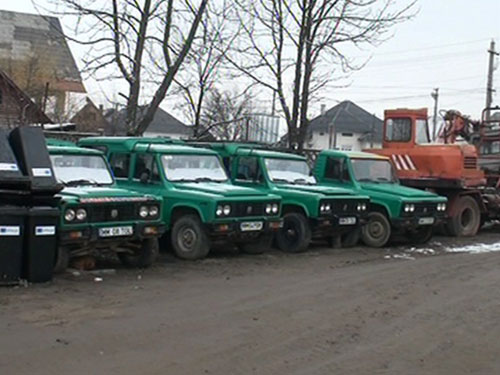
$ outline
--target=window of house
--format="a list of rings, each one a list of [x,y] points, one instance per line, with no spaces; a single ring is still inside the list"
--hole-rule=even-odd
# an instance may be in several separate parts
[[[341,151],[352,151],[353,147],[352,145],[341,145]]]
[[[342,136],[347,137],[352,137],[353,135],[353,133],[342,133]]]
[[[395,118],[393,119],[388,119],[386,122],[386,133],[385,137],[387,141],[400,142],[406,142],[410,141],[411,137],[411,118]]]
[[[239,180],[255,182],[261,182],[263,179],[262,173],[259,165],[257,157],[240,157],[239,159],[236,179]]]
[[[130,165],[130,155],[126,153],[114,153],[110,155],[110,164],[113,170],[115,178],[128,178],[129,169]]]
[[[325,173],[325,178],[330,179],[337,180],[350,181],[349,173],[345,164],[344,159],[338,158],[328,157],[327,162]]]

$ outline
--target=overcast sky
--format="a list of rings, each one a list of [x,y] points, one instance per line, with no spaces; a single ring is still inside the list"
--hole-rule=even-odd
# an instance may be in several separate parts
[[[488,55],[487,50],[491,40],[496,39],[498,52],[500,48],[500,0],[419,0],[420,11],[414,20],[396,26],[393,32],[394,36],[382,45],[359,53],[360,61],[371,56],[370,62],[360,71],[353,73],[349,79],[339,84],[351,84],[345,88],[331,89],[322,96],[326,97],[323,102],[328,108],[343,100],[350,99],[371,112],[382,116],[384,108],[409,107],[425,107],[432,108],[433,102],[430,93],[437,86],[440,90],[440,108],[445,109],[455,108],[475,118],[479,117],[485,103],[486,81]],[[31,0],[4,1],[0,1],[0,9],[36,13]],[[110,91],[104,84],[98,85],[92,82],[85,82],[90,95],[97,102],[102,101],[102,90]],[[319,114],[321,103],[313,103],[311,117]],[[495,87],[499,92],[500,86],[500,68],[496,70]],[[73,48],[77,60],[82,52],[79,48]],[[500,104],[500,93],[494,97],[494,104]],[[42,5],[45,0],[37,0]],[[497,58],[496,65],[500,65]]]

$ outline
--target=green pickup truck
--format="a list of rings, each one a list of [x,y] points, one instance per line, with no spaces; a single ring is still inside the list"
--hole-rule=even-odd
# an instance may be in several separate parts
[[[58,230],[58,252],[55,269],[56,272],[62,272],[67,266],[70,259],[90,255],[116,253],[123,264],[134,267],[148,267],[154,262],[158,254],[158,239],[163,233],[165,228],[161,220],[161,200],[150,195],[146,196],[122,189],[117,187],[105,157],[100,151],[81,148],[66,142],[48,140],[48,149],[56,178],[64,185],[64,189],[59,193],[61,214]]]
[[[275,232],[282,226],[280,197],[258,190],[231,185],[217,152],[206,149],[187,146],[180,141],[158,138],[108,137],[94,137],[80,140],[79,145],[105,151],[120,186],[145,194],[154,194],[163,198],[163,218],[170,235],[170,242],[177,256],[183,259],[193,260],[205,257],[214,243],[227,242],[235,244],[243,251],[249,253],[259,253],[270,248]]]
[[[276,234],[276,245],[280,250],[288,252],[301,252],[307,249],[312,239],[316,238],[329,240],[333,244],[338,243],[338,238],[344,247],[352,246],[358,242],[360,229],[365,217],[369,203],[368,197],[343,188],[319,186],[314,178],[304,157],[289,153],[278,152],[263,148],[257,145],[234,143],[199,143],[201,145],[217,151],[221,156],[234,184],[254,188],[264,193],[271,193],[281,197],[283,208],[282,213],[284,221],[283,228]]]
[[[445,215],[447,199],[432,193],[416,189],[405,187],[399,184],[392,165],[387,157],[361,152],[344,152],[332,150],[323,150],[317,157],[314,170],[314,175],[321,185],[325,186],[346,188],[370,197],[371,201],[367,224],[362,228],[362,240],[367,246],[376,247],[384,246],[393,235],[400,234],[413,243],[425,243],[431,238],[434,226],[440,223],[445,219]]]

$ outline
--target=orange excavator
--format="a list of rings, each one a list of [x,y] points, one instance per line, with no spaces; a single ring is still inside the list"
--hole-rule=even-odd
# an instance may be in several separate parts
[[[402,184],[435,192],[448,198],[448,219],[445,228],[450,235],[459,236],[473,236],[486,221],[500,219],[500,121],[485,120],[485,112],[500,108],[485,108],[481,121],[475,121],[457,111],[448,111],[441,113],[444,121],[438,135],[437,142],[432,143],[430,137],[427,109],[405,109],[385,110],[384,117],[383,148],[366,150],[374,153],[390,157]]]

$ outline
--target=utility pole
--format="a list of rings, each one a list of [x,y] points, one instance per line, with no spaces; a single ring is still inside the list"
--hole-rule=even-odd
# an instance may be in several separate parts
[[[435,88],[431,94],[431,96],[434,100],[434,104],[433,121],[433,125],[432,140],[433,142],[436,138],[437,125],[438,107],[439,92],[439,88]]]
[[[493,39],[490,44],[490,47],[488,51],[489,55],[488,74],[487,80],[486,101],[486,108],[490,108],[492,105],[493,92],[495,91],[493,88],[493,84],[494,62],[494,58],[500,54],[495,51],[495,42]],[[489,121],[491,116],[490,110],[487,110],[485,114],[485,121]]]

